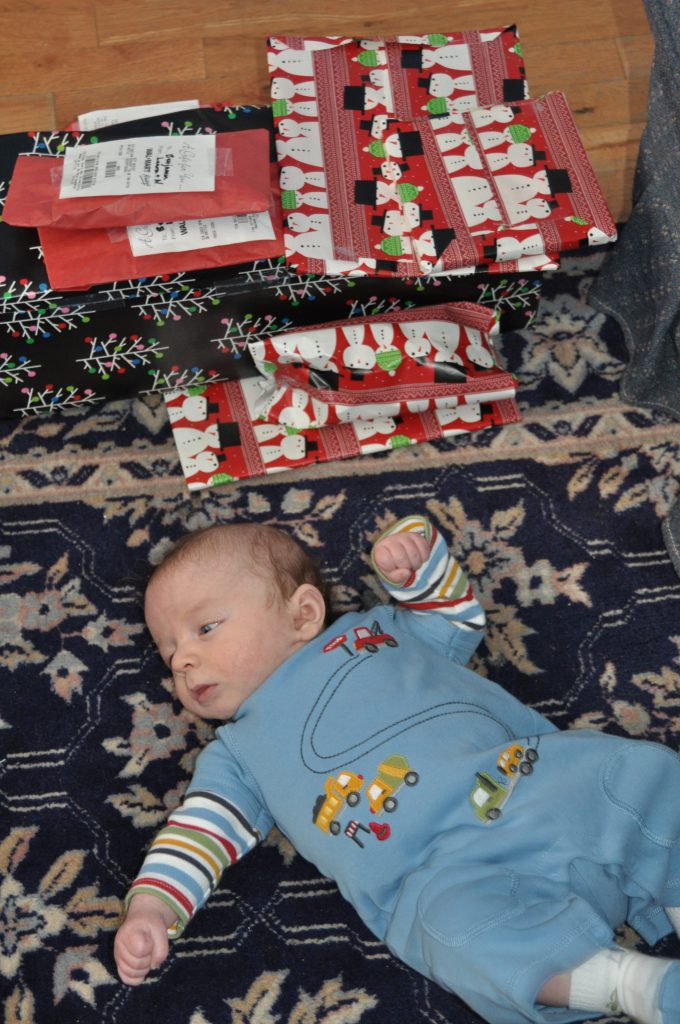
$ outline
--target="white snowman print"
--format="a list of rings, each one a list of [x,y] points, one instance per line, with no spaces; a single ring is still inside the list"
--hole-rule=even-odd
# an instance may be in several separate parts
[[[300,122],[290,118],[283,118],[277,123],[278,134],[276,141],[277,157],[282,161],[287,157],[295,159],[304,164],[315,167],[322,167],[324,163],[319,123],[314,121]]]
[[[441,320],[437,321],[422,321],[425,332],[435,351],[434,362],[451,362],[462,364],[462,360],[457,351],[460,340],[460,324],[448,321]]]
[[[487,347],[484,345],[481,332],[474,328],[467,326],[464,328],[467,339],[467,344],[465,348],[465,354],[468,360],[475,365],[481,368],[490,368],[494,366],[494,357]]]
[[[371,85],[366,89],[366,93],[371,93],[371,107],[366,106],[368,110],[376,106],[382,106],[388,114],[393,112],[393,98],[389,73],[387,69],[379,68],[374,68],[370,70],[368,78]]]
[[[440,152],[445,153],[458,148],[464,144],[471,145],[469,134],[465,129],[461,132],[446,132],[438,131],[435,137]],[[439,124],[437,119],[435,125]]]
[[[469,145],[462,153],[456,154],[448,153],[443,156],[443,160],[448,174],[454,174],[466,167],[475,170],[482,170],[483,164],[480,153],[474,145]]]
[[[416,322],[412,323],[401,323],[401,329],[406,339],[404,349],[408,357],[414,360],[424,359],[428,356],[432,348],[431,343],[427,335],[425,326],[423,322]]]
[[[535,155],[533,147],[527,143],[512,143],[503,151],[489,153],[485,156],[488,164],[493,173],[508,166],[523,168],[532,167],[535,163]]]
[[[495,123],[503,123],[510,124],[514,119],[515,113],[510,106],[503,104],[495,104],[488,107],[479,108],[472,113],[471,117],[476,128],[482,128]]]
[[[358,440],[361,445],[363,450],[367,452],[383,449],[384,445],[380,444],[366,444],[370,439],[379,435],[392,435],[396,430],[396,420],[392,417],[381,416],[371,420],[358,420],[353,423],[353,428]]]
[[[545,255],[545,241],[540,233],[536,232],[520,238],[508,235],[503,235],[496,239],[496,259],[500,262],[517,260],[523,257]]]
[[[297,94],[309,98],[316,98],[316,84],[314,80],[305,80],[298,82],[293,82],[290,78],[284,77],[274,77],[271,81],[271,93],[272,99],[293,99]]]
[[[475,226],[482,223],[488,219],[495,220],[501,220],[501,213],[489,183],[485,178],[477,176],[458,176],[450,179],[451,183],[468,226]]]
[[[389,323],[375,323],[369,325],[370,332],[376,344],[378,352],[385,352],[389,350],[393,347],[394,335],[394,325]]]
[[[177,423],[183,419],[193,423],[201,422],[205,420],[207,415],[207,400],[205,395],[189,395],[185,397],[181,405],[167,405],[168,415],[171,423]]]
[[[434,97],[450,97],[455,91],[471,92],[475,92],[475,81],[473,75],[465,75],[454,77],[445,73],[434,73],[429,80],[428,89],[429,94]]]
[[[343,352],[343,363],[348,369],[356,371],[364,371],[372,369],[376,364],[376,352],[371,346],[365,343],[365,325],[348,325],[341,328],[343,334],[348,343]]]
[[[327,186],[325,173],[321,171],[306,171],[294,165],[287,165],[282,168],[280,174],[280,184],[282,189],[296,191],[303,190],[307,185],[320,190],[325,190]]]
[[[174,438],[185,474],[189,476],[199,472],[208,473],[213,472],[218,468],[219,462],[217,453],[209,449],[220,449],[219,428],[217,423],[212,423],[204,430],[186,427],[175,427],[174,432]]]
[[[286,47],[282,41],[271,39],[272,47],[285,47],[267,53],[267,57],[269,72],[281,71],[307,78],[313,78],[314,73],[313,54],[311,49],[298,50]]]
[[[268,465],[283,458],[292,462],[298,461],[306,455],[306,442],[303,434],[288,434],[285,427],[275,424],[254,424],[253,430],[257,443],[258,441],[260,455],[264,463]]]
[[[314,399],[302,388],[282,389],[291,404],[282,409],[278,416],[278,422],[282,425],[300,429],[315,428],[323,426],[327,421],[329,412],[327,404]]]
[[[472,67],[472,58],[469,46],[465,44],[448,44],[432,49],[423,48],[421,57],[423,69],[427,69],[438,65],[451,70],[470,71]]]
[[[335,371],[336,367],[332,359],[336,346],[336,331],[332,328],[321,328],[311,331],[297,331],[288,335],[273,335],[271,341],[282,363],[302,360],[310,367],[321,370],[331,369]]]
[[[311,214],[307,214],[297,211],[288,214],[286,221],[288,227],[297,234],[306,234],[312,232],[322,233],[326,238],[327,244],[331,245],[331,222],[329,214],[315,212]]]
[[[482,414],[480,404],[476,402],[462,403],[454,408],[446,409],[447,408],[435,409],[435,415],[441,427],[445,427],[457,423],[457,422],[470,425],[479,422]]]

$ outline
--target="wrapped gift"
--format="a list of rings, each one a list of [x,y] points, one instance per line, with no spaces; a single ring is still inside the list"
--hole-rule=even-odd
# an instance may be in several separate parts
[[[209,269],[218,270],[255,261],[276,259],[283,254],[283,230],[275,168],[266,162],[270,178],[268,196],[269,204],[266,210],[224,216],[138,225],[81,230],[42,226],[38,228],[40,245],[50,285],[57,290],[82,290],[111,281],[130,280],[141,277],[147,279],[179,272]]]
[[[492,338],[497,329],[495,316],[487,309],[468,302],[416,309],[344,323],[325,323],[303,331],[296,330],[258,340],[250,346],[261,377],[180,391],[165,399],[187,486],[193,490],[282,471],[304,465],[375,453],[517,421],[520,417],[514,400],[517,381],[500,366]]]
[[[336,322],[317,325],[312,329],[287,331],[248,345],[262,379],[264,401],[258,412],[261,419],[296,427],[318,426],[373,418],[375,411],[401,416],[407,412],[458,405],[463,402],[489,402],[515,397],[516,380],[499,365],[492,338],[497,331],[496,319],[489,309],[469,303],[454,303],[374,317],[362,317],[340,325]]]
[[[514,27],[441,36],[367,40],[286,38],[269,40],[269,60],[276,144],[286,225],[286,261],[298,272],[368,273],[395,277],[487,268],[492,273],[555,268],[561,251],[613,241],[616,230],[562,93],[551,93],[537,100],[529,99],[516,33]]]

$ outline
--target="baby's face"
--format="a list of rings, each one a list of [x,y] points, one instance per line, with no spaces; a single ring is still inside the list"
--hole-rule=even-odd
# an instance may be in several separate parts
[[[145,599],[145,614],[148,627],[166,665],[171,669],[178,699],[191,712],[202,718],[227,720],[232,717],[244,701],[302,644],[296,625],[292,602],[286,601],[258,568],[250,568],[239,555],[228,558],[188,558],[161,570],[150,582]]]

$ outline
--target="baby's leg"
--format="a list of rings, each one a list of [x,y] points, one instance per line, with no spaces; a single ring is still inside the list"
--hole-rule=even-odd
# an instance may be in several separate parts
[[[571,973],[553,977],[539,991],[538,1000],[547,1006],[567,1006],[571,1009],[600,1013],[623,1013],[639,1024],[676,1024],[680,1018],[680,961],[647,956],[630,950],[602,950]]]

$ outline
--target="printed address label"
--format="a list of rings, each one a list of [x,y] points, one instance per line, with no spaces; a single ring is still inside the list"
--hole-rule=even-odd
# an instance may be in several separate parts
[[[64,154],[60,198],[134,194],[215,191],[216,135],[175,136],[165,136],[118,140],[67,148]]]

